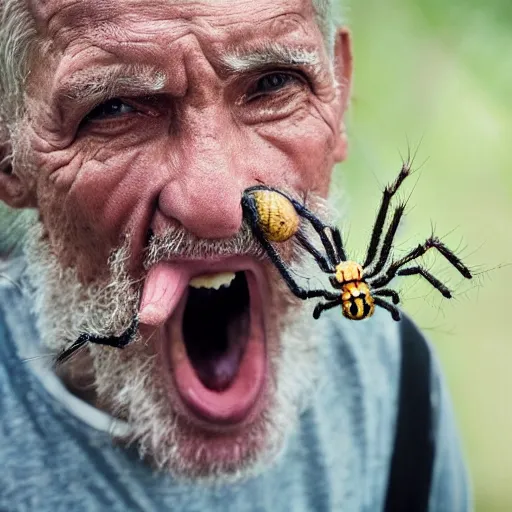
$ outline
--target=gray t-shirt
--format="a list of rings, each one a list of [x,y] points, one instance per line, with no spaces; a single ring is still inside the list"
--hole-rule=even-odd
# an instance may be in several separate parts
[[[321,348],[322,379],[312,405],[302,416],[280,459],[263,474],[240,483],[213,487],[177,482],[164,473],[156,473],[138,458],[135,448],[126,449],[112,445],[111,432],[124,426],[69,393],[51,370],[48,358],[33,357],[42,351],[30,311],[30,302],[11,281],[17,278],[16,263],[8,266],[10,279],[0,279],[0,511],[224,511],[316,511],[375,512],[383,509],[394,437],[400,362],[399,326],[383,310],[367,321],[355,322],[344,319],[337,310],[326,313],[323,319],[330,335]],[[430,505],[430,511],[463,512],[471,509],[469,487],[447,391],[434,359],[432,382],[432,403],[436,428],[436,456]]]

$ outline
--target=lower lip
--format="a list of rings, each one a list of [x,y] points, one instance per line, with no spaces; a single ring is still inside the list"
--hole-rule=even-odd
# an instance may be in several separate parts
[[[220,393],[207,389],[198,378],[186,352],[183,338],[182,321],[187,299],[186,294],[181,300],[175,312],[164,328],[164,336],[160,337],[162,344],[161,348],[173,377],[172,383],[185,409],[198,419],[209,424],[231,426],[252,421],[263,408],[268,369],[261,295],[255,275],[250,271],[245,271],[250,293],[250,327],[249,338],[236,376],[230,387]]]

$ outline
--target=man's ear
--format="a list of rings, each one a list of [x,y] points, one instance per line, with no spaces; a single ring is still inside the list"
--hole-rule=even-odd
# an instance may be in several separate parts
[[[350,32],[347,27],[342,27],[337,30],[334,51],[334,70],[338,88],[339,116],[339,123],[340,131],[334,156],[337,162],[345,160],[347,152],[347,139],[344,118],[344,116],[349,104],[351,91],[353,64]]]
[[[11,153],[11,146],[9,142],[0,143],[0,201],[4,202],[8,205],[14,208],[21,208],[35,206],[30,185],[27,181],[22,179],[13,169],[12,162],[10,157]]]

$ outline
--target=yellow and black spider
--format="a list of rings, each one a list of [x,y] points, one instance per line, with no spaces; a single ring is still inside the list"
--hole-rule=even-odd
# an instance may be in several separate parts
[[[274,188],[260,185],[246,189],[241,200],[244,214],[252,230],[294,295],[303,300],[316,297],[324,297],[328,302],[320,302],[314,309],[313,315],[316,320],[322,312],[341,305],[343,316],[353,320],[360,320],[370,317],[377,305],[389,311],[394,320],[400,320],[400,312],[395,306],[400,300],[398,293],[386,286],[397,276],[421,275],[446,298],[451,298],[451,291],[426,269],[419,265],[403,267],[423,255],[431,248],[436,248],[466,279],[471,279],[471,273],[461,260],[436,237],[432,236],[398,260],[392,257],[393,241],[405,210],[405,203],[401,203],[396,207],[388,228],[383,238],[384,227],[392,199],[402,183],[411,172],[410,164],[406,161],[395,181],[384,189],[382,200],[373,229],[364,264],[347,260],[340,231],[336,227],[325,224],[303,205],[288,195]],[[294,280],[288,268],[271,242],[283,242],[293,237],[315,258],[322,271],[331,274],[330,283],[339,292],[335,293],[323,289],[309,290],[300,287]],[[325,250],[325,255],[313,246],[300,227],[300,217],[306,218],[317,233]],[[393,303],[386,301],[381,297],[389,297]]]

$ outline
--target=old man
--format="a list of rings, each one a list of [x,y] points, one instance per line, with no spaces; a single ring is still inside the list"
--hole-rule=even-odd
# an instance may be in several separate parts
[[[344,320],[336,309],[313,321],[310,307],[292,296],[244,223],[240,203],[243,190],[259,183],[285,190],[323,216],[333,166],[347,155],[343,117],[348,103],[352,69],[349,34],[333,25],[330,0],[150,0],[0,0],[0,199],[13,208],[26,209],[23,255],[12,254],[2,269],[0,292],[0,510],[305,510],[424,510],[457,512],[469,509],[467,482],[446,390],[427,345],[410,320],[394,323],[386,312],[359,323]],[[409,403],[408,407],[429,425],[413,422],[412,437],[425,427],[424,441],[404,450],[404,388],[414,388],[421,372],[409,372],[408,386],[403,386],[403,346],[426,346],[424,387],[427,405]],[[132,326],[134,317],[140,321],[129,344],[121,349],[90,341],[61,365],[54,359],[86,333],[90,340],[115,339]],[[284,243],[282,256],[297,269],[306,264]]]

